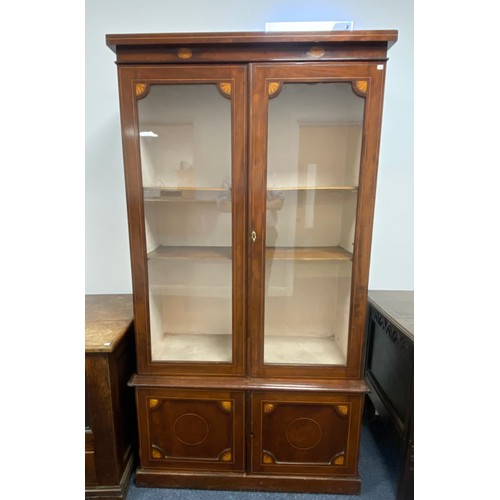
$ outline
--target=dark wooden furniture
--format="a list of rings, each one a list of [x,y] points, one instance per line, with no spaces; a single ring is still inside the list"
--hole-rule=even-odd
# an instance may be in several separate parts
[[[111,499],[125,499],[136,454],[136,420],[133,390],[126,385],[135,370],[135,357],[132,296],[128,295],[86,295],[85,392],[85,494],[86,498]]]
[[[359,493],[358,457],[361,419],[366,386],[362,375],[370,250],[387,51],[397,38],[396,30],[317,33],[224,33],[107,35],[107,45],[116,53],[129,224],[137,352],[137,373],[130,384],[135,387],[140,440],[140,465],[135,476],[138,485],[289,491]]]
[[[401,500],[413,499],[414,456],[413,419],[414,371],[414,291],[370,291],[367,332],[366,379],[370,389],[369,398],[384,421],[395,431],[401,442],[403,465],[398,488],[397,498]]]

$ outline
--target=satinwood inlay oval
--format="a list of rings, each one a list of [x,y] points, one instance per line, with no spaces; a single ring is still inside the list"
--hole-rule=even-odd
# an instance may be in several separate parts
[[[325,53],[325,49],[323,47],[315,46],[313,47],[311,47],[307,52],[308,55],[314,58],[318,58],[322,57]]]
[[[188,59],[192,57],[192,50],[188,48],[179,48],[177,52],[177,56],[182,59]]]
[[[207,438],[209,429],[206,421],[199,415],[192,413],[187,413],[177,418],[174,424],[174,432],[177,439],[184,444],[192,446],[200,444]]]
[[[308,418],[298,418],[289,424],[286,431],[286,438],[292,447],[302,450],[308,450],[313,448],[318,445],[322,437],[322,430],[320,425],[315,420]]]

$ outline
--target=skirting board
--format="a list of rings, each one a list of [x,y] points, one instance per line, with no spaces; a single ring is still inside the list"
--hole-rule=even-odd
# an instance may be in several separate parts
[[[359,477],[320,477],[316,476],[302,477],[279,475],[235,473],[211,473],[197,471],[192,473],[188,473],[180,471],[160,471],[138,468],[136,472],[136,486],[220,490],[291,492],[339,494],[359,494],[361,489],[361,482]]]
[[[107,486],[95,487],[87,486],[85,490],[85,496],[86,500],[92,499],[107,500],[122,500],[126,499],[129,486],[130,479],[135,462],[135,458],[134,454],[131,454],[128,461],[121,478],[119,485],[113,486]]]

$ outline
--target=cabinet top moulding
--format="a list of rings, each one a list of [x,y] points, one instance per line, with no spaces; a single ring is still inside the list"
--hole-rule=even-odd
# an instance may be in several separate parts
[[[354,31],[291,32],[231,32],[124,34],[106,34],[106,45],[117,54],[117,63],[134,64],[132,63],[213,62],[218,60],[235,61],[298,60],[385,60],[387,51],[398,39],[398,30],[358,30]]]
[[[249,44],[295,42],[317,43],[328,42],[344,43],[349,42],[387,42],[389,49],[397,40],[398,30],[355,30],[357,31],[289,32],[228,32],[172,33],[130,34],[110,34],[106,36],[107,45],[115,52],[117,47],[125,45],[134,46],[143,45],[222,44],[232,43]]]

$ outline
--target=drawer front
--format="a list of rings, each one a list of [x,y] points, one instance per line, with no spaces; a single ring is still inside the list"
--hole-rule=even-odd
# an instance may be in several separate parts
[[[141,388],[137,390],[137,400],[141,440],[141,465],[145,468],[164,468],[184,470],[199,470],[218,471],[223,470],[242,471],[244,466],[244,394],[236,391],[196,391]]]
[[[359,429],[361,421],[362,395],[357,395],[294,393],[265,392],[252,394],[252,472],[259,472],[280,474],[347,475],[356,475],[359,444]]]
[[[92,486],[97,484],[97,480],[95,462],[94,437],[94,433],[90,430],[86,430],[85,433],[85,486]]]

